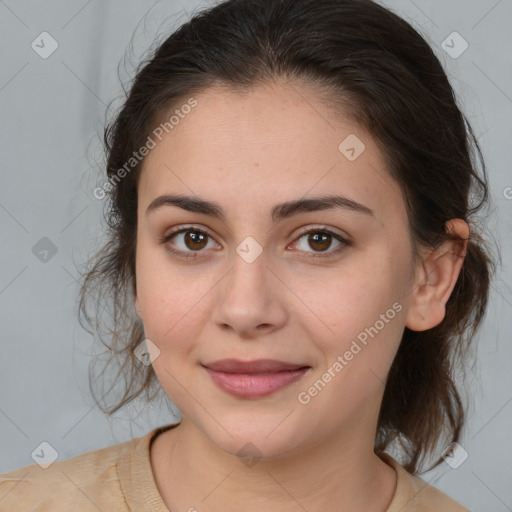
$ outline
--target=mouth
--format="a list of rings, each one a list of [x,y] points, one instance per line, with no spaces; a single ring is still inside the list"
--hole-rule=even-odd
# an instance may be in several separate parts
[[[269,395],[295,382],[304,376],[312,368],[307,365],[286,362],[268,359],[264,359],[249,361],[243,361],[232,359],[225,359],[202,365],[215,384],[224,391],[234,396],[244,398],[258,398]]]

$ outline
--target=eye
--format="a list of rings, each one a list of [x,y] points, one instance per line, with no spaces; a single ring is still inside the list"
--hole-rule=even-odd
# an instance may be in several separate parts
[[[347,246],[351,244],[351,243],[340,235],[330,230],[323,228],[313,228],[302,233],[294,244],[295,245],[305,252],[308,253],[306,257],[320,258],[331,257],[339,253]],[[328,251],[332,246],[334,241],[338,246],[333,250]],[[308,246],[316,250],[312,252],[306,250]],[[305,240],[301,245],[300,241],[303,239]]]
[[[176,231],[172,232],[165,236],[160,241],[161,244],[165,244],[176,237],[179,243],[173,245],[178,245],[178,250],[173,249],[169,244],[165,247],[167,251],[174,255],[185,258],[190,258],[194,259],[198,256],[193,253],[201,252],[207,245],[208,238],[212,237],[205,231],[192,226],[188,226]],[[218,244],[213,244],[216,245],[220,247]]]

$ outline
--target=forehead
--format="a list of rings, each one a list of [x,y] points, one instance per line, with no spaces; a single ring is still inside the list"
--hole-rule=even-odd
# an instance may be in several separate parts
[[[243,205],[247,208],[251,207],[248,201],[268,211],[276,201],[294,200],[304,196],[314,196],[339,193],[366,205],[378,213],[405,214],[398,186],[386,172],[383,156],[372,137],[357,124],[326,106],[313,86],[284,83],[256,87],[242,92],[213,88],[193,96],[197,104],[174,119],[179,121],[161,135],[161,140],[153,136],[156,144],[145,159],[139,186],[140,205],[146,205],[158,195],[175,192],[195,194],[229,206]],[[181,109],[178,103],[173,111]]]

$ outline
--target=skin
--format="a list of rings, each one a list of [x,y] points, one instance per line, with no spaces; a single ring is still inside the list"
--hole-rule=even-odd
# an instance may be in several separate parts
[[[213,88],[194,96],[198,103],[147,155],[139,184],[136,262],[136,310],[144,325],[145,334],[161,351],[152,364],[163,389],[182,412],[181,425],[157,437],[151,448],[151,465],[160,494],[170,510],[226,511],[241,505],[245,511],[351,510],[386,511],[396,488],[396,472],[373,453],[377,421],[387,376],[405,326],[418,331],[432,328],[444,319],[445,307],[460,271],[466,246],[448,243],[436,250],[424,250],[422,259],[414,265],[404,201],[397,186],[386,173],[383,156],[371,136],[350,120],[337,117],[320,102],[314,86],[281,82],[257,87],[244,94]],[[310,371],[297,382],[259,399],[233,397],[217,387],[200,364],[230,357],[246,360],[271,358],[312,366]],[[276,203],[324,195],[340,193],[373,209],[375,216],[342,209],[303,212],[273,224],[269,211]],[[398,301],[402,308],[307,405],[299,402],[297,396],[319,379],[365,328],[371,326]],[[146,208],[158,195],[171,194],[196,195],[219,204],[225,211],[225,221],[167,205],[146,216]],[[158,242],[169,230],[193,224],[211,234],[198,249],[180,233],[164,245]],[[351,240],[349,246],[335,240],[317,247],[298,230],[322,227]],[[337,148],[350,133],[365,143],[365,150],[351,162]],[[253,263],[248,263],[235,250],[248,235],[255,239],[263,251]],[[455,218],[446,227],[466,239],[470,230],[465,222]],[[199,256],[195,259],[181,259],[166,252],[165,245]],[[237,454],[243,446],[255,463],[249,467]],[[330,253],[331,257],[308,259],[309,254]]]

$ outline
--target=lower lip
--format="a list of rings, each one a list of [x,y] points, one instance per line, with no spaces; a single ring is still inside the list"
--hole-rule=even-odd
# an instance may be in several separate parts
[[[270,374],[238,374],[215,371],[209,368],[205,367],[214,382],[219,388],[232,395],[237,397],[248,398],[256,398],[269,395],[284,387],[289,385],[298,380],[311,368],[309,367],[302,368],[296,370],[282,371]]]

